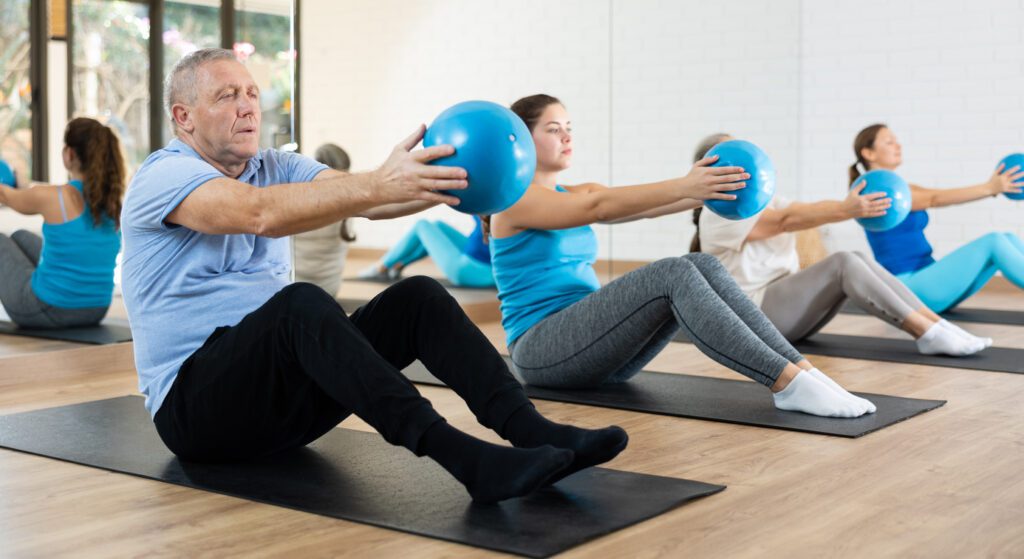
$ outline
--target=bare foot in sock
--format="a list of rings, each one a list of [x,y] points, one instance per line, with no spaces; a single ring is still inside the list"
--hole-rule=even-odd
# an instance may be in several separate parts
[[[846,390],[832,379],[815,367],[809,371],[815,378],[824,383],[838,393],[842,395],[853,399],[865,408],[866,413],[875,413],[877,410],[876,406],[871,401],[851,393]]]
[[[983,346],[969,340],[944,327],[939,323],[935,323],[920,337],[915,341],[920,353],[929,355],[942,354],[953,356],[964,356],[973,354],[981,350]]]
[[[971,342],[981,346],[982,350],[993,345],[993,339],[989,337],[982,337],[976,336],[943,318],[939,323],[942,327],[957,334]]]
[[[790,411],[796,411],[824,417],[852,418],[861,416],[868,411],[858,402],[838,393],[828,385],[817,378],[808,371],[800,371],[782,391],[773,394],[775,406],[779,409]]]
[[[520,408],[510,416],[500,434],[516,447],[529,448],[546,445],[573,450],[575,458],[571,466],[549,482],[553,483],[580,470],[609,461],[619,454],[628,445],[628,434],[618,426],[611,426],[600,429],[586,429],[553,422],[540,415],[533,406],[529,405]]]

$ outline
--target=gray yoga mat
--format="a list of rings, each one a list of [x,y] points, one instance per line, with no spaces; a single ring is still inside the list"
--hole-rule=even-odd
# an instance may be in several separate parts
[[[944,318],[953,322],[983,323],[1018,326],[1024,326],[1024,311],[1016,311],[966,307],[958,307],[939,314]],[[842,313],[866,315],[866,311],[848,302],[841,309]]]
[[[918,352],[915,343],[908,339],[899,339],[831,334],[817,334],[794,344],[795,348],[802,353],[814,355],[943,367],[1019,374],[1024,373],[1024,349],[991,347],[970,356],[956,357],[941,355],[925,355]],[[679,342],[690,343],[681,331],[673,340]]]
[[[256,461],[233,464],[203,464],[178,461],[162,444],[140,397],[130,396],[4,416],[0,416],[0,447],[312,513],[529,557],[546,557],[668,511],[697,498],[719,492],[725,487],[687,480],[597,468],[583,470],[529,496],[490,505],[474,504],[462,486],[432,461],[386,443],[379,435],[337,428],[306,448]]]
[[[133,341],[131,331],[127,326],[105,323],[96,326],[54,329],[41,329],[23,328],[11,322],[5,321],[0,321],[0,334],[66,341],[85,344],[102,345]]]
[[[925,400],[864,393],[857,393],[877,404],[877,412],[852,419],[835,419],[779,410],[774,407],[770,393],[764,386],[752,382],[687,375],[642,371],[625,383],[583,389],[557,390],[525,385],[526,393],[531,398],[658,414],[812,433],[856,438],[942,406],[945,400]],[[430,385],[444,386],[417,361],[402,371],[413,382]]]

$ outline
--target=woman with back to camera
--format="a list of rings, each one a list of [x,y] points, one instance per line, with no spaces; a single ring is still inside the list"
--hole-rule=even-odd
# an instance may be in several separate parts
[[[749,175],[737,167],[712,167],[715,157],[699,160],[686,176],[649,184],[611,188],[593,183],[570,186],[560,184],[559,174],[571,165],[572,136],[568,113],[559,100],[547,95],[532,95],[511,105],[530,130],[537,150],[537,169],[531,186],[514,206],[490,218],[492,263],[501,301],[502,319],[514,368],[527,383],[555,388],[571,388],[626,382],[667,345],[680,327],[708,357],[770,388],[776,408],[824,416],[855,417],[875,411],[874,405],[845,391],[800,355],[740,289],[716,259],[701,253],[659,260],[601,286],[593,269],[598,244],[591,223],[617,223],[671,214],[695,208],[707,199],[733,199],[729,192],[742,187]]]
[[[891,200],[882,193],[861,194],[864,185],[851,189],[843,201],[828,200],[810,203],[794,202],[776,195],[761,213],[745,220],[728,220],[701,208],[694,210],[694,223],[697,229],[690,247],[691,252],[705,252],[718,258],[745,292],[788,340],[795,342],[814,334],[832,320],[847,299],[870,314],[910,334],[915,339],[919,352],[926,354],[970,355],[991,345],[992,339],[976,337],[938,316],[897,279],[873,260],[855,252],[838,252],[801,271],[794,232],[851,219],[882,216],[891,205]],[[704,139],[695,151],[694,160],[700,160],[716,144],[733,139],[729,134],[715,134]]]
[[[9,236],[0,234],[0,302],[13,321],[22,327],[54,329],[98,324],[106,314],[112,301],[116,258],[121,246],[120,215],[126,180],[125,166],[118,139],[110,128],[91,118],[76,118],[69,122],[64,134],[63,162],[71,177],[68,185],[38,185],[28,189],[15,189],[0,185],[0,202],[25,215],[42,215],[42,237],[22,229]]]
[[[927,188],[910,183],[912,202],[911,212],[901,224],[887,231],[866,231],[867,239],[878,262],[903,282],[933,311],[942,312],[954,307],[981,289],[998,270],[1017,287],[1024,288],[1024,242],[1014,233],[989,233],[964,245],[936,262],[932,255],[932,247],[923,233],[929,221],[927,209],[966,203],[1005,193],[1018,193],[1024,185],[1024,171],[1016,167],[1006,169],[1000,166],[986,182],[971,186],[946,189]],[[884,124],[874,124],[860,131],[854,141],[855,163],[848,169],[851,186],[864,172],[879,169],[894,171],[902,164],[901,146],[892,131]]]
[[[345,219],[339,222],[308,232],[292,236],[294,260],[295,281],[312,283],[320,287],[333,296],[336,296],[340,288],[344,266],[350,243],[355,241],[350,219]],[[350,157],[341,147],[331,143],[319,146],[313,155],[316,160],[336,170],[348,172],[350,168]]]

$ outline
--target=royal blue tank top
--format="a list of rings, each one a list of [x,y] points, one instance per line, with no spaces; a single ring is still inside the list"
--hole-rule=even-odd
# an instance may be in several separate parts
[[[32,277],[32,290],[40,300],[52,306],[72,309],[110,306],[114,285],[114,273],[117,255],[121,247],[121,236],[112,219],[104,215],[99,225],[95,226],[91,213],[87,206],[79,217],[61,224],[42,224],[43,244],[39,263]],[[73,179],[69,185],[83,193],[83,183]],[[64,214],[64,201],[61,195],[61,209]]]
[[[928,213],[923,210],[910,212],[905,220],[897,226],[889,230],[877,232],[865,231],[870,246],[877,261],[892,274],[898,275],[917,271],[930,265],[936,261],[932,257],[932,247],[924,235],[924,230],[929,221]]]
[[[485,264],[490,264],[491,258],[489,247],[484,241],[482,222],[480,216],[475,216],[475,227],[469,236],[464,251],[465,254],[478,261]]]
[[[593,267],[597,254],[597,238],[590,226],[583,226],[561,230],[527,230],[510,237],[490,239],[492,266],[501,304],[502,325],[506,333],[506,341],[510,344],[541,320],[577,302],[601,287]],[[560,187],[555,188],[560,192],[566,192]]]

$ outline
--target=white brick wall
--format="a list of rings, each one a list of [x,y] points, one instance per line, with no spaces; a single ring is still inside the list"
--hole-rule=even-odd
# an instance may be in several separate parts
[[[774,158],[781,194],[806,200],[842,197],[853,137],[860,128],[876,121],[888,122],[904,144],[904,177],[925,186],[958,186],[985,181],[999,158],[1012,151],[1024,151],[1024,35],[1017,22],[1024,20],[1024,0],[936,1],[749,0],[742,3],[648,0],[581,0],[500,2],[496,0],[355,1],[303,0],[303,151],[310,152],[323,141],[336,141],[351,152],[356,169],[378,165],[398,140],[454,102],[481,97],[506,104],[523,95],[543,91],[564,98],[575,124],[576,158],[565,182],[588,180],[624,185],[685,174],[696,142],[709,132],[728,131],[758,143]],[[933,212],[929,236],[940,255],[994,227],[1024,233],[1024,206],[1001,198]],[[651,259],[684,252],[692,232],[688,214],[600,229],[603,256],[625,259]],[[396,241],[415,218],[360,225],[360,246],[385,247]],[[847,222],[827,229],[825,239],[832,248],[865,249],[861,229]],[[442,208],[429,213],[468,228],[470,219]]]
[[[852,141],[859,129],[874,122],[888,122],[903,145],[904,163],[899,173],[911,183],[937,187],[965,186],[986,181],[1000,158],[1013,151],[1024,151],[1024,106],[1020,100],[1024,85],[1024,37],[1017,22],[1024,18],[1024,1],[984,0],[973,2],[916,0],[912,2],[818,0],[802,3],[802,132],[806,142],[799,176],[804,199],[838,196],[847,186],[845,168],[853,162]],[[928,234],[937,255],[944,255],[960,245],[994,229],[1023,233],[1024,206],[1001,197],[933,211]],[[831,248],[867,248],[863,233],[850,223],[830,227],[827,241]]]
[[[428,123],[447,106],[468,99],[485,99],[507,105],[525,95],[544,92],[563,97],[570,108],[577,132],[578,155],[567,181],[609,181],[609,88],[608,2],[580,0],[502,2],[498,0],[360,1],[306,0],[302,12],[303,69],[302,82],[303,152],[310,153],[322,142],[334,141],[351,153],[354,169],[369,169],[383,162],[393,147],[421,122]],[[358,223],[359,246],[386,247],[395,242],[421,215],[398,220]],[[470,228],[473,220],[448,208],[434,208],[425,216],[448,219],[453,225]]]
[[[732,4],[690,0],[674,2],[636,0],[629,2],[614,2],[612,28],[613,185],[655,181],[686,174],[692,165],[692,155],[698,142],[710,133],[725,132],[753,141],[771,155],[776,165],[780,190],[790,197],[796,194],[798,128],[799,0],[755,1]],[[619,259],[653,259],[687,252],[693,229],[690,213],[613,226],[610,239],[611,257]]]

